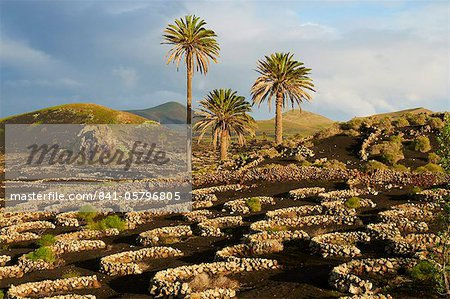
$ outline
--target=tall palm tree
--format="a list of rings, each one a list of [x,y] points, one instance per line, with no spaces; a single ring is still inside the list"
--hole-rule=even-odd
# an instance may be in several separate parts
[[[200,108],[196,115],[199,120],[194,124],[194,129],[201,132],[198,141],[200,142],[205,133],[211,130],[212,134],[212,143],[215,150],[220,142],[220,160],[226,160],[228,149],[231,139],[231,135],[234,133],[240,145],[245,144],[245,135],[254,136],[255,120],[247,113],[251,112],[251,104],[246,101],[244,97],[239,95],[230,89],[215,89],[208,94],[204,99],[200,101]]]
[[[272,99],[275,95],[276,108],[275,127],[276,144],[282,144],[282,108],[286,106],[287,102],[291,102],[293,108],[295,103],[299,105],[305,100],[309,101],[313,98],[307,91],[315,91],[313,82],[308,76],[310,73],[311,69],[305,68],[302,63],[293,59],[293,54],[287,53],[276,53],[266,56],[264,60],[259,60],[257,66],[257,71],[260,75],[252,86],[251,91],[253,103],[260,106],[262,102],[267,101],[270,110]]]
[[[172,62],[177,64],[177,70],[183,57],[186,64],[187,74],[187,124],[191,124],[192,104],[192,80],[194,68],[204,75],[208,72],[210,61],[211,60],[217,63],[220,48],[215,38],[217,37],[214,31],[204,28],[205,21],[194,15],[188,15],[183,18],[176,19],[174,24],[169,24],[164,31],[164,44],[174,45],[169,51],[167,57],[167,64]]]

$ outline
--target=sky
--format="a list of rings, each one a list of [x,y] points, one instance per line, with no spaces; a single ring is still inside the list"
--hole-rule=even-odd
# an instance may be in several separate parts
[[[31,111],[55,105],[83,102],[100,104],[116,109],[143,109],[171,101],[185,102],[185,68],[176,69],[175,65],[166,65],[164,58],[170,46],[161,44],[163,29],[175,19],[188,14],[198,15],[207,22],[206,26],[216,32],[221,49],[218,64],[212,64],[206,77],[196,72],[193,81],[193,98],[196,103],[214,88],[231,88],[251,101],[250,88],[258,75],[255,70],[257,61],[274,52],[290,52],[312,70],[311,75],[316,87],[312,102],[301,104],[303,109],[324,115],[334,120],[346,120],[353,117],[417,107],[423,107],[436,111],[450,111],[450,2],[446,1],[175,1],[86,1],[10,1],[0,0],[0,117]],[[271,119],[274,113],[265,105],[253,107],[253,116],[257,119]]]

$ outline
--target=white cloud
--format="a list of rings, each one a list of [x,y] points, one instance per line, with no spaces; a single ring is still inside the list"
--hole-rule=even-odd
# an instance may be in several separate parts
[[[5,86],[6,85],[17,87],[22,87],[41,86],[45,87],[66,88],[64,87],[71,88],[77,88],[82,86],[83,84],[73,79],[69,78],[62,78],[58,79],[30,79],[12,80],[8,80],[4,81]]]
[[[3,66],[14,68],[21,71],[28,72],[34,72],[39,71],[44,72],[49,69],[54,67],[59,63],[55,59],[46,53],[37,49],[35,49],[28,45],[27,43],[10,39],[6,37],[2,37],[0,45],[0,61]]]
[[[135,87],[137,83],[138,79],[137,71],[133,68],[122,67],[118,67],[118,68],[113,69],[113,74],[117,75],[122,81],[123,85],[127,88],[131,89]]]

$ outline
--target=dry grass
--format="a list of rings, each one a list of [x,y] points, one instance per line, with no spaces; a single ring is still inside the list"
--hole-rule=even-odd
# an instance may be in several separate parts
[[[189,283],[189,285],[193,291],[200,292],[208,289],[217,288],[238,289],[240,285],[238,281],[234,280],[222,275],[214,277],[210,276],[206,273],[201,273],[193,278]]]

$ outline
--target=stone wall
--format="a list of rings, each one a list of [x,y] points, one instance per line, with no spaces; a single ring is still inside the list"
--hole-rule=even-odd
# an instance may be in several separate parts
[[[275,218],[268,220],[264,220],[253,222],[249,227],[254,231],[265,231],[275,229],[279,230],[279,229],[283,230],[308,226],[338,225],[352,225],[359,219],[355,216],[341,215],[318,215],[314,216],[305,216],[297,218]]]
[[[381,277],[393,274],[397,274],[399,270],[411,268],[417,261],[412,259],[400,258],[381,258],[379,259],[371,259],[353,260],[347,263],[345,263],[333,268],[329,280],[330,284],[341,292],[354,294],[357,295],[369,295],[373,294],[374,288],[373,282],[363,277],[379,275]]]
[[[240,184],[232,184],[230,185],[225,185],[215,186],[203,188],[192,190],[192,195],[209,194],[222,192],[231,191],[236,191],[240,190],[245,189],[248,187]]]
[[[10,299],[23,299],[32,297],[37,298],[42,298],[49,295],[56,293],[68,293],[75,290],[85,289],[100,288],[100,283],[95,275],[93,276],[87,276],[53,280],[47,280],[22,284],[17,286],[11,285],[7,293],[7,297]]]
[[[26,222],[41,220],[45,220],[55,215],[51,212],[9,212],[4,209],[6,208],[0,208],[1,221],[0,222],[0,227],[4,227]]]
[[[179,225],[181,226],[165,227],[159,228],[147,231],[139,234],[138,240],[141,244],[145,246],[150,245],[154,246],[158,245],[162,245],[165,243],[165,239],[170,238],[179,238],[192,236],[192,231],[190,226],[184,225]]]
[[[194,223],[203,221],[213,217],[213,213],[209,210],[205,210],[207,209],[203,210],[198,210],[186,213],[183,214],[183,218],[187,221],[194,222]]]
[[[34,230],[39,230],[54,229],[55,225],[50,222],[46,221],[33,221],[31,222],[25,222],[5,227],[0,230],[0,243],[9,243],[26,241],[35,240],[39,238],[38,234],[31,232],[27,231]]]
[[[243,224],[242,216],[226,216],[224,217],[219,217],[212,219],[208,219],[203,221],[198,224],[198,226],[201,232],[201,236],[210,236],[219,237],[223,235],[220,228],[239,226]]]
[[[370,242],[370,237],[367,233],[363,232],[345,232],[343,233],[337,232],[334,233],[324,234],[311,238],[310,247],[313,252],[321,254],[324,257],[334,256],[345,257],[352,257],[359,256],[361,253],[360,249],[356,247],[356,243],[359,242],[367,243]]]
[[[57,254],[86,251],[93,250],[98,250],[106,248],[106,243],[101,240],[59,240],[61,241],[56,241],[54,245],[49,247]]]
[[[370,148],[372,144],[376,142],[379,138],[383,132],[378,128],[368,136],[363,142],[361,146],[361,149],[359,153],[360,156],[362,161],[367,161],[369,157],[370,153]]]
[[[423,251],[427,251],[431,249],[437,245],[441,241],[440,237],[432,233],[425,233],[423,234],[409,234],[404,237],[400,237],[389,239],[389,243],[386,247],[386,251],[389,253],[406,256],[414,256],[416,252]]]
[[[66,213],[61,213],[56,215],[55,219],[57,224],[68,227],[76,227],[80,226],[80,223],[78,219],[77,218],[79,214],[78,212],[64,212]]]
[[[56,236],[55,237],[57,241],[70,240],[76,240],[95,239],[99,239],[104,237],[115,236],[119,234],[119,230],[114,228],[110,228],[112,229],[100,230],[96,230],[84,229],[79,231],[61,234],[60,234]]]
[[[200,194],[192,194],[192,208],[194,209],[205,208],[213,206],[214,202],[216,202],[218,200],[215,194],[211,193],[206,194],[202,193]]]
[[[224,275],[232,274],[247,271],[253,271],[275,269],[279,267],[277,261],[257,258],[235,258],[225,262],[220,262],[204,263],[174,268],[171,268],[157,272],[151,281],[150,292],[153,295],[161,297],[167,296],[180,297],[185,297],[190,295],[192,291],[189,285],[189,280],[202,273],[205,273],[211,276]],[[227,298],[225,297],[216,297],[219,298]]]
[[[240,198],[242,199],[238,199],[226,202],[224,205],[224,210],[233,213],[247,214],[251,212],[249,207],[248,204],[248,200],[251,198]],[[259,197],[253,197],[258,199],[260,204],[263,205],[270,205],[268,204],[274,205],[275,201],[273,197],[257,196]]]
[[[309,197],[314,197],[318,196],[319,193],[323,193],[326,191],[325,188],[319,187],[312,187],[310,188],[302,188],[296,189],[289,191],[289,197],[295,199],[293,200],[298,200],[303,199]]]
[[[100,264],[100,271],[111,276],[118,275],[122,275],[139,274],[143,273],[143,269],[139,263],[140,262],[147,259],[155,259],[182,256],[183,254],[180,250],[169,247],[153,247],[149,248],[144,248],[139,250],[123,252],[107,256],[102,258]]]

